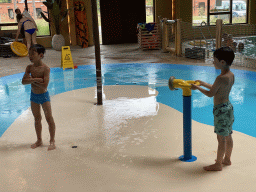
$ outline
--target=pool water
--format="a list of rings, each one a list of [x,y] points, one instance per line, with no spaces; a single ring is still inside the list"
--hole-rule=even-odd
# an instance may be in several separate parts
[[[237,42],[237,51],[238,49],[238,45],[240,42],[244,44],[244,51],[243,49],[242,54],[244,54],[246,56],[252,57],[256,58],[256,37],[254,36],[250,36],[252,37],[241,38],[243,39],[239,38],[233,38],[233,41],[236,42]]]
[[[182,90],[170,91],[168,87],[168,81],[171,75],[177,79],[192,80],[201,80],[213,84],[216,77],[220,74],[220,70],[216,70],[214,67],[204,66],[181,65],[167,64],[114,64],[102,65],[103,86],[110,85],[133,85],[150,86],[158,91],[157,102],[167,105],[183,113],[183,101]],[[254,128],[256,121],[256,105],[255,101],[256,97],[256,76],[255,72],[231,69],[235,76],[235,83],[230,94],[230,100],[234,107],[235,121],[233,125],[234,130],[256,137],[256,132]],[[0,78],[0,138],[16,118],[30,107],[30,99],[31,85],[22,85],[21,80],[24,73],[12,75]],[[96,86],[96,77],[95,66],[88,65],[86,66],[79,66],[78,69],[67,69],[63,71],[61,68],[51,68],[50,79],[48,90],[51,96],[59,94],[68,91]],[[192,92],[192,119],[201,123],[213,126],[213,98],[208,97],[197,90]]]

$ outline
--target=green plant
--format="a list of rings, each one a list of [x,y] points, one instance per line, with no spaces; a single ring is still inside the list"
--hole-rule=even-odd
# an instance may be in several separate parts
[[[41,12],[41,15],[45,21],[49,22],[53,24],[56,30],[56,34],[60,34],[60,28],[61,22],[65,19],[68,14],[69,10],[74,9],[74,8],[67,9],[63,11],[61,11],[62,0],[46,0],[46,1],[42,3],[47,7],[49,12],[44,12],[48,14],[48,18],[45,16],[43,12]],[[50,16],[49,14],[50,11]]]

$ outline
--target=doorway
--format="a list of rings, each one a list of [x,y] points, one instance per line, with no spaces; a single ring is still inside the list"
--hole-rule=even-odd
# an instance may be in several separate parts
[[[114,44],[133,43],[137,43],[137,24],[139,23],[146,22],[146,4],[145,0],[130,0],[126,2],[122,0],[98,0],[100,9],[100,27],[101,31],[100,31],[102,38],[102,44],[105,45]]]
[[[145,0],[146,2],[146,23],[150,23],[154,22],[154,0]]]

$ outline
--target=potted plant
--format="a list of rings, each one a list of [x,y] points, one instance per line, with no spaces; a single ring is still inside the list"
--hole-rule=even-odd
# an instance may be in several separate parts
[[[43,12],[41,12],[41,16],[43,17],[45,21],[50,22],[55,28],[56,34],[53,36],[52,41],[52,47],[56,50],[62,50],[62,46],[65,46],[65,41],[64,37],[60,34],[60,30],[61,22],[65,19],[68,14],[68,11],[74,8],[67,9],[63,11],[61,11],[62,0],[46,0],[46,1],[42,3],[47,7],[49,12],[44,12],[48,14],[48,18],[45,16]],[[50,16],[49,14],[50,11]]]

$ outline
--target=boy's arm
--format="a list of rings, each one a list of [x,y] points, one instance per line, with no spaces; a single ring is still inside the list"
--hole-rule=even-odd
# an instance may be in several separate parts
[[[26,68],[25,73],[22,79],[22,83],[23,85],[27,84],[31,84],[28,82],[28,80],[31,81],[31,77],[32,78],[30,74],[30,69],[31,65],[28,65]]]
[[[47,89],[49,83],[50,77],[50,68],[47,67],[45,71],[44,70],[44,75],[43,82],[41,83],[34,83],[36,84],[40,87],[46,89]]]
[[[209,84],[205,82],[201,85],[209,89],[211,89],[213,85],[211,84]]]
[[[192,85],[192,87],[194,87],[200,91],[204,94],[209,97],[211,97],[215,96],[220,86],[222,81],[221,77],[218,76],[215,81],[213,85],[212,86],[209,91],[208,91],[204,89],[199,86],[195,85]]]
[[[197,80],[195,81],[200,83],[200,86],[203,86],[209,89],[213,88],[212,87],[212,85],[200,80]]]
[[[31,65],[28,65],[26,69],[25,73],[22,79],[22,83],[23,85],[28,84],[29,84],[40,81],[42,78],[32,78],[30,74],[30,69]]]

